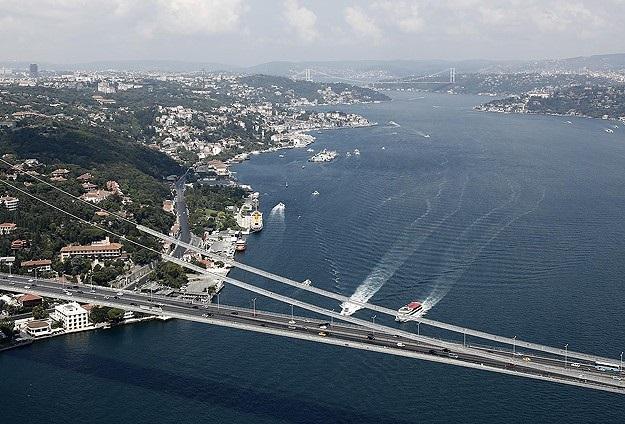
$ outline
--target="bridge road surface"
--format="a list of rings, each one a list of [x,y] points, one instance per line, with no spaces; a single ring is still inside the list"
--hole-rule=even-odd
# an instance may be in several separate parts
[[[511,352],[481,347],[467,354],[465,347],[458,343],[456,349],[441,348],[433,338],[431,343],[416,342],[397,335],[376,332],[372,334],[370,329],[348,324],[329,323],[323,320],[279,314],[222,305],[206,304],[191,304],[183,300],[161,297],[150,299],[150,295],[127,292],[117,297],[118,291],[98,286],[92,293],[90,286],[76,285],[70,286],[50,280],[36,279],[13,275],[0,274],[0,290],[19,292],[26,291],[48,297],[99,304],[147,314],[166,316],[228,327],[336,345],[340,346],[432,361],[578,386],[625,394],[625,387],[620,373],[599,372],[592,363],[583,362],[575,369],[565,366],[559,358],[523,355],[529,362]],[[490,353],[490,357],[485,357],[481,351]]]

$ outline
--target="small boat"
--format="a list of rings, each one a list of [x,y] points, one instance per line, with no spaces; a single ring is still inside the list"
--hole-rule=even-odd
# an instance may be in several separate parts
[[[284,158],[284,155],[282,154],[279,155],[280,158]]]
[[[356,155],[360,155],[360,150],[358,149],[354,149],[354,154]]]
[[[275,207],[280,209],[285,208],[285,204],[281,202],[279,202]]]
[[[381,149],[384,150],[386,149],[384,145]]]
[[[319,195],[320,193],[316,190],[312,192],[312,195],[315,196]]]
[[[351,152],[348,151],[346,154],[347,157],[351,157],[352,153],[351,155]]]
[[[604,132],[610,133],[614,133],[614,131],[612,129],[608,128],[604,130],[606,131]]]
[[[289,187],[288,186],[288,182],[285,182],[285,188]]]
[[[306,152],[314,152],[314,149],[310,148],[306,150],[308,151]]]
[[[241,238],[238,238],[235,244],[235,250],[240,252],[246,250],[246,243],[245,239]]]
[[[303,281],[302,284],[303,285],[307,286],[311,286],[312,282],[310,279],[307,279]]]

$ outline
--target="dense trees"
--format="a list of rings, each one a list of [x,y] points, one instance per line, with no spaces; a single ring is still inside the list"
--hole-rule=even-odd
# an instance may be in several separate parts
[[[157,266],[156,271],[156,276],[161,283],[167,286],[174,288],[179,288],[184,285],[188,283],[188,279],[186,275],[185,270],[180,266],[174,263],[168,262],[162,262]]]

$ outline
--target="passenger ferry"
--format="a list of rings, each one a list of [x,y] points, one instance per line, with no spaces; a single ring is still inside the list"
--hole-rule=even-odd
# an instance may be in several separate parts
[[[398,310],[396,316],[395,321],[400,322],[404,322],[409,321],[411,317],[418,316],[422,315],[424,311],[422,303],[418,301],[413,301],[402,307]]]

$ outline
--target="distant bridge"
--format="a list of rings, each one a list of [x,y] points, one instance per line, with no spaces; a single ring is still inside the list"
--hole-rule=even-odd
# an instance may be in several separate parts
[[[340,75],[332,74],[313,68],[307,68],[302,71],[292,74],[290,78],[308,81],[313,81],[313,75],[320,76],[330,80],[335,80],[348,82],[357,85],[374,88],[383,88],[386,86],[409,85],[416,84],[455,84],[456,80],[456,67],[450,67],[431,74],[416,76],[411,76],[394,79],[373,81],[341,76]],[[446,75],[449,79],[442,80]]]

